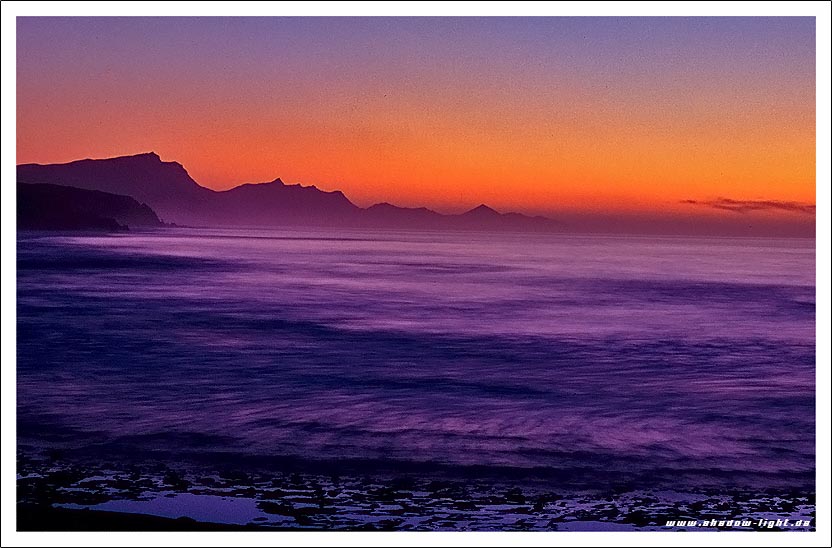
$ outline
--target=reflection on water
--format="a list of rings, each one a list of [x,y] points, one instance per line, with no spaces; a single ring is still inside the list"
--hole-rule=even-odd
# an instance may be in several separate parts
[[[810,477],[814,469],[814,241],[391,233],[315,233],[175,230],[110,236],[44,236],[21,234],[18,239],[18,437],[24,443],[114,446],[328,459],[350,457],[410,462],[526,468],[624,470],[778,474]]]
[[[145,500],[111,500],[91,507],[83,505],[69,504],[62,504],[58,506],[76,509],[90,508],[102,511],[148,514],[175,519],[183,516],[187,516],[194,520],[206,522],[217,522],[237,524],[246,524],[264,516],[254,500],[240,497],[230,497],[206,495],[196,495],[188,493],[176,493],[165,496],[160,496]]]

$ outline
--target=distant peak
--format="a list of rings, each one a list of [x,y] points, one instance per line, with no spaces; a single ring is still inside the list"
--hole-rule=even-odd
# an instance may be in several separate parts
[[[488,206],[481,204],[467,212],[466,214],[476,214],[481,215],[479,214],[499,215],[499,212]]]
[[[141,161],[145,162],[149,161],[155,163],[162,163],[160,156],[156,153],[151,151],[147,152],[106,158],[87,158],[70,162],[67,164],[52,164],[55,165],[67,165],[79,162],[110,162]]]
[[[300,186],[298,185],[288,185],[283,182],[281,178],[277,178],[271,181],[248,183],[244,183],[237,186],[229,188],[228,190],[233,190],[237,188],[256,189],[262,189],[266,190],[271,189],[275,187],[287,187]]]
[[[143,163],[155,169],[163,167],[166,168],[172,168],[175,170],[183,172],[187,175],[187,171],[182,164],[176,161],[162,161],[160,157],[157,153],[151,151],[151,152],[142,153],[131,156],[128,156],[115,158],[112,160],[130,161]]]
[[[128,155],[119,157],[111,158],[113,160],[126,159],[143,160],[155,162],[161,162],[161,158],[156,152],[150,151],[151,152],[146,152],[132,155]]]

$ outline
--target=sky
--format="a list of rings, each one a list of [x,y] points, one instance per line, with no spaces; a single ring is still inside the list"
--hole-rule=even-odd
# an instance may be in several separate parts
[[[717,223],[740,216],[767,216],[778,222],[808,223],[815,200],[815,21],[804,17],[598,18],[594,17],[438,18],[158,18],[22,17],[17,20],[17,163],[53,163],[156,151],[165,161],[178,160],[200,184],[216,189],[276,179],[341,190],[360,207],[383,201],[455,213],[484,202],[500,210],[541,214],[660,217],[688,215]]]

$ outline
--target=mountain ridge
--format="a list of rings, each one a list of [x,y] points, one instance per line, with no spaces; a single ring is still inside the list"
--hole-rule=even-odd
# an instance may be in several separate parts
[[[138,202],[132,197],[95,190],[80,189],[75,187],[42,183],[38,184],[17,183],[17,227],[23,230],[99,230],[108,232],[127,230],[131,227],[160,227],[164,225],[153,210],[146,204]]]
[[[279,177],[267,182],[241,184],[225,190],[217,191],[204,187],[191,177],[183,165],[174,161],[164,162],[157,153],[152,151],[132,155],[101,159],[87,158],[60,164],[21,164],[17,166],[17,180],[21,183],[44,183],[107,192],[129,196],[152,207],[164,221],[185,225],[234,226],[272,226],[295,225],[369,228],[408,228],[486,230],[496,229],[544,231],[557,230],[559,223],[544,217],[533,217],[513,212],[501,213],[484,204],[457,215],[442,214],[425,207],[409,208],[383,202],[364,208],[357,206],[340,190],[324,191],[313,185],[287,184]]]

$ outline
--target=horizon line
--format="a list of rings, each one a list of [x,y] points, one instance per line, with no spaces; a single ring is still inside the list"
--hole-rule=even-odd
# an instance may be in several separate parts
[[[362,206],[355,202],[341,189],[325,190],[314,184],[305,185],[301,182],[287,183],[279,176],[269,181],[253,181],[239,183],[219,190],[204,185],[191,176],[184,164],[176,160],[163,160],[160,154],[152,150],[143,152],[131,153],[107,157],[87,157],[61,162],[42,163],[38,162],[29,162],[17,163],[15,167],[34,165],[40,166],[65,165],[87,161],[103,161],[143,157],[153,157],[163,164],[179,165],[196,185],[211,192],[223,193],[248,185],[265,185],[279,183],[286,186],[314,189],[324,193],[343,195],[350,203],[361,209],[367,210],[373,207],[386,205],[400,209],[422,209],[444,216],[461,215],[485,207],[501,215],[516,214],[532,217],[541,217],[554,222],[550,215],[572,215],[589,216],[597,218],[610,217],[644,217],[646,213],[660,218],[677,217],[679,215],[652,209],[623,209],[607,210],[602,212],[571,207],[558,209],[532,210],[523,208],[508,210],[501,206],[490,206],[483,201],[471,200],[469,204],[474,203],[478,205],[448,204],[445,212],[423,205],[398,205],[384,198],[380,198],[369,205]],[[723,196],[710,196],[703,199],[688,198],[663,202],[668,206],[676,204],[688,205],[742,215],[751,212],[769,212],[790,213],[795,215],[816,217],[816,203],[768,198],[741,199]]]

